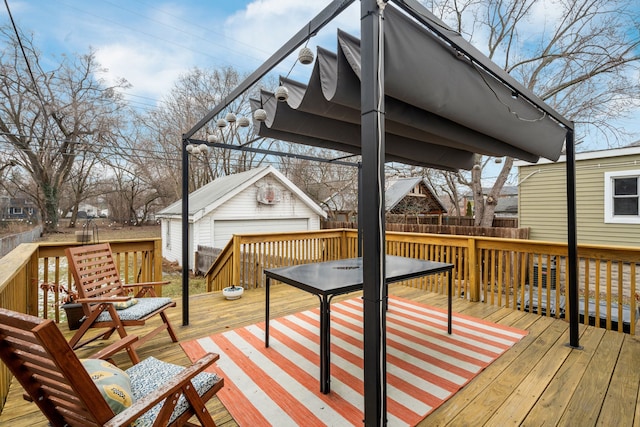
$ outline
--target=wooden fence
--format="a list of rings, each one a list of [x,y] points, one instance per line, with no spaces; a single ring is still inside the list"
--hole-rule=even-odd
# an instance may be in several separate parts
[[[557,318],[565,318],[569,316],[567,253],[566,245],[560,243],[472,236],[386,232],[386,254],[453,263],[454,295],[474,301]],[[249,288],[264,286],[264,269],[307,263],[355,257],[357,253],[357,232],[352,229],[289,233],[236,235],[206,274],[207,291],[217,291],[232,284]],[[640,248],[610,247],[591,245],[579,245],[580,322],[633,334],[638,316],[636,299],[638,288],[640,257]],[[442,293],[446,292],[442,275],[406,281],[405,285]]]
[[[459,235],[466,236],[478,236],[493,237],[513,239],[529,239],[529,228],[517,228],[517,218],[494,218],[493,227],[475,227],[473,218],[465,217],[415,216],[393,215],[387,215],[387,220],[385,226],[387,231],[407,232],[418,233]],[[357,229],[357,222],[322,221],[322,229],[338,229],[342,228],[353,229]]]

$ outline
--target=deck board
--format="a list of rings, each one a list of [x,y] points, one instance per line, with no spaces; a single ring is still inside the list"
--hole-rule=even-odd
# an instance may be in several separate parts
[[[640,355],[634,345],[630,344],[630,340],[624,340],[612,378],[611,383],[607,391],[599,420],[602,425],[632,425],[635,413],[638,390],[638,385],[640,382]]]
[[[640,341],[637,337],[580,325],[582,350],[568,348],[569,337],[568,322],[479,303],[458,299],[453,302],[454,311],[506,325],[526,329],[529,333],[423,421],[419,426],[459,425],[486,426],[520,425],[536,426],[547,425],[571,425],[590,426],[601,425],[640,426],[640,369]],[[184,341],[264,321],[264,289],[246,291],[239,301],[226,301],[220,293],[193,296],[190,300],[189,326],[183,326],[181,302],[168,313],[180,340]],[[21,427],[47,427],[47,422],[34,405],[23,400],[21,387],[14,383],[0,418],[0,424]],[[277,317],[317,307],[318,298],[285,285],[272,286],[271,317]],[[160,334],[140,349],[139,354],[143,359],[151,355],[169,362],[185,365],[189,362],[178,343],[172,343],[166,334]],[[447,297],[396,284],[390,287],[392,294],[446,309]],[[218,399],[214,398],[206,405],[218,426],[228,427],[237,425]],[[79,351],[81,357],[101,347],[105,343],[96,343],[89,349]],[[130,363],[123,353],[115,361],[125,369]],[[335,298],[336,301],[355,296],[351,294]],[[153,327],[152,323],[138,330],[142,332]],[[64,325],[60,328],[70,337],[70,333]],[[131,334],[137,330],[129,328]]]
[[[527,426],[539,426],[549,424],[549,420],[559,420],[561,417],[581,379],[585,374],[590,361],[604,334],[604,330],[592,328],[582,328],[580,332],[585,332],[580,336],[581,344],[585,349],[581,351],[572,351],[567,357],[561,367],[556,373],[540,396],[537,402],[525,419],[522,425]]]
[[[507,397],[493,416],[489,419],[488,424],[497,425],[518,425],[522,423],[527,414],[535,405],[539,397],[544,391],[552,379],[561,367],[564,361],[572,351],[565,342],[567,336],[564,332],[548,351],[554,353],[554,358],[541,358],[532,353],[528,355],[527,359],[519,359],[518,363],[530,367],[527,374],[519,383],[513,392]],[[513,380],[510,377],[508,381]]]
[[[564,328],[560,325],[547,319],[541,318],[531,326],[530,330],[538,326],[545,326],[540,334],[529,335],[513,346],[511,350],[515,350],[518,347],[526,347],[514,358],[508,359],[501,357],[488,367],[493,371],[492,378],[484,378],[480,381],[480,377],[485,375],[486,371],[474,379],[469,385],[477,382],[473,388],[475,392],[470,401],[462,410],[450,414],[446,421],[448,425],[483,425],[495,414],[507,398],[524,379],[531,369],[532,360],[536,360],[550,348],[550,343],[555,343],[562,335]],[[552,322],[552,325],[543,325],[548,321]]]

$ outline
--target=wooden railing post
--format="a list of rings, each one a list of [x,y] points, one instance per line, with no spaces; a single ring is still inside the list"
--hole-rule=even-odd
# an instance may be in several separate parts
[[[162,264],[163,260],[162,253],[162,240],[154,240],[152,259],[153,279],[152,277],[151,281],[162,281]],[[162,296],[162,286],[157,286],[155,290],[158,296]]]
[[[29,276],[27,282],[27,286],[29,286],[27,293],[27,314],[38,316],[39,296],[39,258],[38,251],[34,251],[31,256]]]
[[[347,229],[342,229],[341,234],[339,259],[343,259],[347,257],[346,254],[348,253],[347,236]]]
[[[240,254],[241,246],[240,237],[234,234],[233,237],[233,241],[232,266],[233,264],[232,273],[232,283],[236,286],[240,286],[240,262],[241,258]]]
[[[476,242],[476,238],[468,238],[468,264],[467,266],[469,274],[469,300],[473,302],[480,301],[480,267],[478,263]]]

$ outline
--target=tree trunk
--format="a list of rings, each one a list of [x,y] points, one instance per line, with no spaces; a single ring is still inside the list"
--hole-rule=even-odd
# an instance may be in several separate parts
[[[506,157],[502,168],[491,190],[487,196],[484,205],[483,215],[479,224],[482,227],[492,227],[496,208],[504,186],[513,165],[514,158]],[[478,222],[476,216],[476,225]]]
[[[58,221],[58,190],[56,187],[46,183],[43,187],[43,192],[45,203],[45,208],[43,213],[43,229],[44,233],[51,233],[57,231]]]
[[[475,154],[475,163],[471,171],[474,208],[474,222],[475,226],[480,226],[483,218],[485,209],[484,203],[484,199],[481,176],[482,176],[482,168],[481,163],[482,159],[481,155]]]

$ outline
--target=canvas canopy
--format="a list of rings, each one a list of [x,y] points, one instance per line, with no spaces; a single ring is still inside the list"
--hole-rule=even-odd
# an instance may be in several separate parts
[[[472,168],[474,152],[491,156],[509,156],[535,163],[541,157],[557,161],[563,147],[566,131],[562,125],[518,93],[530,92],[520,85],[516,88],[506,85],[481,68],[469,57],[397,8],[389,6],[385,9],[384,62],[386,161],[397,161],[407,164],[453,170]],[[337,53],[318,47],[314,68],[307,84],[281,77],[281,84],[288,89],[289,99],[280,103],[271,92],[261,90],[260,99],[252,99],[252,109],[263,108],[267,113],[267,121],[255,123],[261,136],[359,154],[361,146],[361,63],[360,40],[340,30],[337,35]]]

